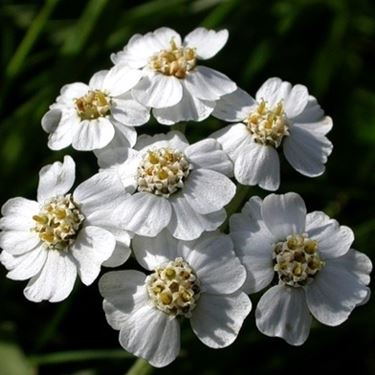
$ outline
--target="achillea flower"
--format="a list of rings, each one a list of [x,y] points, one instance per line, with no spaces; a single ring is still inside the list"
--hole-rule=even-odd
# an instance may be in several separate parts
[[[347,319],[354,308],[368,300],[371,291],[365,286],[370,282],[371,262],[367,256],[351,248],[354,236],[349,227],[341,226],[322,212],[317,211],[307,214],[304,202],[297,193],[288,193],[284,195],[271,194],[262,201],[259,197],[252,197],[245,206],[240,214],[236,214],[231,217],[231,235],[237,252],[248,273],[247,279],[244,285],[244,290],[249,293],[255,293],[270,285],[275,276],[278,282],[264,293],[256,308],[256,323],[259,330],[266,335],[280,337],[293,345],[302,345],[309,335],[312,316],[322,323],[331,326],[339,325]]]
[[[213,113],[215,117],[230,122],[238,122],[216,132],[211,136],[219,141],[234,163],[234,177],[243,185],[257,185],[267,190],[277,190],[280,183],[280,164],[277,149],[282,146],[286,158],[293,168],[302,174],[309,177],[315,177],[324,173],[326,160],[332,151],[332,145],[325,135],[332,129],[332,121],[330,117],[325,116],[316,99],[308,93],[307,87],[300,85],[291,86],[291,84],[278,78],[270,78],[259,88],[255,100],[243,90],[237,89],[234,93],[224,96],[217,104]]]
[[[103,306],[107,320],[111,327],[120,331],[119,336],[120,343],[125,350],[143,358],[156,367],[166,366],[176,358],[180,350],[180,330],[179,317],[188,318],[195,334],[206,345],[212,348],[222,348],[231,344],[236,338],[244,320],[251,310],[251,302],[247,295],[239,290],[245,280],[246,272],[233,250],[233,245],[229,237],[217,232],[205,234],[197,240],[188,242],[179,241],[173,238],[166,230],[155,238],[135,237],[133,244],[135,256],[142,266],[153,273],[148,275],[134,270],[108,272],[99,280],[99,289],[104,299]]]
[[[122,229],[116,209],[126,197],[121,183],[113,174],[99,173],[79,185],[72,194],[68,194],[75,180],[75,164],[71,156],[65,156],[64,163],[56,162],[41,169],[37,196],[38,202],[19,197],[8,200],[2,207],[1,212],[3,216],[0,220],[0,245],[2,249],[0,261],[9,271],[6,277],[16,280],[30,280],[24,291],[26,298],[35,302],[45,301],[58,302],[66,298],[72,291],[77,274],[85,285],[90,285],[99,274],[101,265],[117,266],[125,262],[130,254],[130,235]]]
[[[217,54],[224,46],[228,38],[228,30],[222,30],[218,32],[200,27],[188,34],[183,41],[178,33],[166,26],[144,35],[137,34],[132,37],[122,51],[112,55],[112,61],[116,64],[126,64],[133,68],[141,69],[144,77],[132,91],[134,98],[146,106],[154,108],[153,114],[160,123],[170,125],[180,121],[201,121],[206,118],[212,113],[216,101],[222,96],[236,90],[236,85],[228,77],[217,71],[199,64],[199,60],[207,60]]]
[[[176,131],[172,131],[165,135],[161,134],[153,136],[142,135],[133,149],[120,148],[103,151],[98,155],[99,165],[104,168],[108,168],[120,176],[125,188],[131,195],[126,199],[127,210],[123,212],[122,219],[126,229],[139,235],[154,237],[165,228],[176,238],[184,240],[191,240],[199,237],[203,231],[212,231],[222,224],[226,216],[224,206],[229,203],[235,193],[236,187],[226,175],[232,175],[232,163],[222,149],[218,142],[212,139],[206,139],[190,145],[182,133]]]
[[[149,119],[149,109],[145,107],[133,99],[129,90],[136,85],[141,77],[141,72],[122,65],[118,65],[110,70],[100,71],[93,75],[88,85],[80,82],[66,85],[61,89],[60,96],[56,99],[56,103],[52,104],[49,110],[42,119],[42,127],[49,135],[48,146],[54,150],[59,150],[71,145],[77,150],[88,151],[105,147],[114,139],[117,145],[133,146],[136,141],[136,132],[134,127],[145,124]]]

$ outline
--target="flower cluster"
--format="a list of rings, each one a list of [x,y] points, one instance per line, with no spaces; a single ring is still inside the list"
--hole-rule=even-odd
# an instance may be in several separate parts
[[[112,55],[113,68],[93,74],[88,84],[74,83],[66,85],[41,121],[43,129],[49,134],[48,146],[55,151],[71,145],[76,150],[95,152],[100,170],[71,191],[75,180],[75,163],[70,156],[40,169],[36,201],[18,197],[9,200],[2,206],[0,224],[0,261],[8,271],[7,277],[16,280],[29,280],[23,294],[31,301],[58,302],[68,297],[78,276],[85,285],[93,284],[102,267],[119,267],[132,255],[146,272],[122,269],[104,274],[99,281],[105,315],[110,326],[119,332],[120,343],[125,350],[143,358],[156,367],[166,366],[177,357],[180,349],[180,321],[186,318],[200,341],[212,348],[224,348],[234,341],[251,309],[249,295],[272,285],[260,299],[255,312],[256,325],[263,334],[281,337],[293,345],[300,345],[308,338],[312,317],[327,325],[334,326],[345,321],[356,306],[366,302],[371,294],[367,286],[372,265],[367,256],[351,248],[354,238],[353,231],[320,212],[306,213],[305,203],[297,193],[271,194],[262,199],[253,195],[240,211],[227,218],[226,207],[236,195],[236,182],[273,191],[280,186],[280,148],[293,168],[305,176],[314,177],[323,173],[333,146],[326,136],[332,127],[332,119],[326,116],[316,100],[303,85],[293,85],[278,78],[268,79],[252,98],[225,75],[200,63],[216,55],[228,40],[228,30],[214,31],[199,27],[183,38],[170,28],[163,27],[143,35],[135,34],[121,51]],[[136,130],[149,121],[151,114],[161,124],[170,126],[182,121],[200,122],[211,115],[230,123],[207,138],[191,144],[182,132],[175,130],[162,134],[137,136]],[[220,233],[219,228],[228,219],[230,223],[229,234]]]

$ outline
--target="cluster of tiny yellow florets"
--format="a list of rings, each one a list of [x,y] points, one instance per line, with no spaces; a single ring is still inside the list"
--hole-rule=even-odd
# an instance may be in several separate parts
[[[90,90],[87,94],[79,98],[75,99],[75,104],[76,110],[81,120],[91,120],[107,116],[110,112],[110,100],[107,95],[103,92],[99,90]]]

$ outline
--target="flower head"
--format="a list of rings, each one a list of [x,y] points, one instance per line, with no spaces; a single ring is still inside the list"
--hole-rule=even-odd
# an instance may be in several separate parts
[[[259,197],[253,197],[248,201],[240,214],[233,215],[230,222],[231,234],[236,250],[248,273],[244,288],[247,293],[255,293],[270,285],[275,278],[276,284],[265,292],[259,301],[256,312],[256,323],[259,330],[266,335],[281,337],[293,345],[302,345],[309,335],[311,323],[311,315],[326,325],[335,326],[345,321],[355,307],[367,301],[370,291],[366,286],[370,280],[369,275],[372,267],[371,262],[367,256],[351,248],[354,237],[353,232],[348,227],[342,226],[322,212],[314,212],[307,214],[305,205],[301,197],[295,193],[288,193],[284,195],[271,194],[262,201]]]
[[[142,69],[143,77],[137,86],[132,89],[132,93],[135,99],[146,106],[154,108],[153,114],[160,123],[170,125],[180,121],[201,121],[209,116],[213,110],[216,102],[220,97],[235,90],[237,85],[227,77],[217,71],[199,64],[199,60],[206,60],[212,57],[223,48],[228,38],[228,30],[222,30],[218,32],[200,27],[188,34],[183,41],[178,33],[166,26],[144,35],[137,34],[132,37],[122,51],[112,55],[112,59],[115,64],[126,64],[133,68]]]
[[[198,240],[186,242],[176,240],[167,231],[163,231],[155,238],[135,237],[133,244],[134,254],[141,265],[152,273],[147,276],[142,272],[130,270],[106,273],[99,281],[99,287],[104,300],[103,305],[107,320],[111,327],[120,331],[119,340],[124,349],[147,360],[155,367],[164,367],[176,358],[180,349],[180,335],[179,316],[189,319],[193,331],[202,342],[211,348],[221,348],[230,345],[236,338],[244,320],[251,310],[251,303],[247,295],[239,290],[245,280],[246,272],[233,250],[233,244],[228,236],[216,232],[203,234]]]
[[[277,190],[280,183],[280,167],[278,151],[281,147],[289,163],[301,174],[311,177],[319,176],[324,172],[327,159],[332,151],[332,145],[325,135],[332,129],[332,119],[325,115],[314,97],[308,94],[307,88],[302,85],[291,86],[290,82],[282,81],[278,78],[271,78],[266,81],[257,92],[255,100],[240,88],[228,95],[223,96],[216,106],[213,115],[223,120],[237,123],[228,126],[216,132],[211,136],[217,139],[234,162],[234,175],[239,182],[246,185],[258,185],[267,190]]]
[[[110,70],[99,71],[92,77],[88,85],[81,83],[68,84],[61,89],[61,94],[51,106],[49,111],[45,114],[42,120],[42,126],[45,131],[50,134],[48,145],[52,150],[59,150],[72,144],[73,148],[86,151],[97,149],[101,149],[106,146],[112,141],[117,146],[133,146],[136,141],[136,132],[134,127],[145,124],[149,119],[149,109],[145,107],[133,99],[129,90],[136,85],[141,77],[141,73],[137,70],[122,65],[118,65]]]
[[[187,140],[180,132],[172,131],[166,135],[162,134],[151,136],[140,136],[134,149],[119,148],[103,151],[99,156],[99,165],[119,175],[127,191],[132,194],[127,200],[127,209],[123,214],[123,220],[126,229],[139,235],[155,237],[165,227],[176,239],[191,240],[200,236],[203,231],[214,231],[225,219],[226,215],[223,207],[232,199],[235,193],[235,186],[226,175],[232,174],[232,164],[216,140],[208,139],[189,145]]]
[[[37,196],[38,202],[19,197],[8,200],[3,206],[1,211],[3,216],[0,220],[0,246],[3,250],[0,256],[1,263],[9,270],[8,277],[15,280],[31,279],[24,292],[27,299],[37,302],[45,300],[56,303],[66,298],[73,288],[77,273],[85,285],[91,284],[99,274],[101,265],[116,266],[124,263],[130,254],[130,235],[122,229],[118,208],[126,196],[121,183],[114,174],[98,173],[78,186],[72,194],[68,193],[75,181],[75,163],[71,157],[65,156],[63,163],[56,162],[41,169]]]

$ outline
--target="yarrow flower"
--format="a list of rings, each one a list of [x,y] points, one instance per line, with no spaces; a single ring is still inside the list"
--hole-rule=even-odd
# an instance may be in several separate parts
[[[326,160],[332,151],[332,145],[325,135],[332,129],[332,119],[326,116],[314,97],[309,94],[307,88],[301,84],[293,86],[289,83],[278,78],[270,78],[258,89],[255,100],[243,90],[238,89],[233,93],[222,97],[216,106],[213,115],[218,118],[230,122],[238,122],[215,132],[212,136],[220,142],[233,161],[235,178],[243,185],[257,185],[267,190],[277,190],[280,183],[280,164],[277,150],[282,145],[285,156],[289,163],[300,173],[309,177],[315,177],[324,173]]]
[[[231,201],[237,188],[226,175],[230,175],[232,171],[232,163],[216,141],[212,139],[207,139],[190,145],[182,133],[175,131],[170,131],[167,135],[161,134],[153,136],[142,135],[138,140],[133,150],[124,148],[109,149],[100,153],[98,159],[100,167],[111,170],[119,175],[127,191],[132,194],[126,200],[127,209],[123,213],[122,218],[124,228],[139,235],[154,237],[165,228],[176,238],[184,240],[191,240],[200,236],[203,231],[214,231],[225,220],[226,214],[223,207]]]
[[[109,272],[99,280],[99,289],[104,299],[103,306],[107,320],[111,327],[120,331],[119,336],[120,343],[125,350],[143,358],[156,367],[166,366],[176,358],[180,350],[180,333],[179,318],[188,318],[195,334],[206,345],[212,348],[221,348],[230,345],[236,338],[244,320],[251,310],[251,302],[247,295],[239,290],[246,277],[246,272],[233,250],[233,245],[229,237],[217,232],[205,234],[197,240],[188,242],[179,241],[173,238],[166,230],[155,238],[135,237],[133,244],[134,253],[139,263],[152,273],[148,275],[134,270]]]
[[[56,162],[41,169],[37,196],[38,202],[19,197],[8,200],[3,206],[1,212],[3,216],[0,220],[0,245],[2,249],[0,261],[9,271],[6,277],[16,280],[30,280],[24,291],[26,298],[35,302],[45,301],[58,302],[66,298],[72,290],[77,274],[85,285],[90,285],[99,274],[101,265],[117,266],[125,262],[130,254],[130,235],[122,229],[116,209],[126,197],[121,183],[113,174],[99,173],[79,185],[72,194],[68,193],[75,181],[75,164],[71,156],[64,156],[64,163]]]
[[[145,106],[154,108],[152,113],[160,123],[169,125],[186,120],[201,121],[209,116],[213,111],[216,101],[222,96],[236,90],[236,84],[220,72],[198,64],[198,60],[205,60],[209,59],[218,53],[226,43],[228,38],[228,30],[222,30],[218,32],[200,27],[188,34],[183,41],[178,33],[168,27],[162,27],[143,35],[137,34],[133,36],[123,50],[111,56],[112,60],[115,64],[126,64],[133,68],[142,69],[143,79],[132,90],[133,97]]]
[[[49,135],[48,146],[54,150],[59,150],[71,145],[78,150],[88,151],[105,147],[114,139],[117,145],[133,146],[136,141],[136,133],[134,126],[144,125],[150,119],[149,109],[145,107],[133,99],[129,90],[136,85],[141,77],[140,72],[120,64],[109,70],[100,71],[93,75],[88,85],[80,82],[66,85],[61,89],[61,94],[42,119],[42,127]]]
[[[265,292],[258,303],[256,311],[256,325],[261,332],[269,336],[276,336],[285,339],[290,345],[302,345],[309,335],[312,316],[322,323],[331,326],[336,326],[344,322],[355,307],[366,302],[371,292],[366,286],[369,282],[372,265],[370,260],[366,255],[351,248],[354,237],[353,232],[347,226],[341,226],[322,212],[317,211],[307,214],[304,202],[297,193],[288,193],[284,195],[271,194],[262,201],[259,197],[252,197],[246,204],[240,214],[233,215],[230,222],[231,234],[237,252],[248,273],[247,279],[244,285],[244,290],[249,293],[255,293],[268,286],[276,277],[277,283]]]

